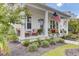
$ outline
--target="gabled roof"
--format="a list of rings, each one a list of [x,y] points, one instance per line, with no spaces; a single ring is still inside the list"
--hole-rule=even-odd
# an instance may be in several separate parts
[[[67,17],[72,17],[70,15],[66,14],[65,13],[55,9],[50,7],[45,4],[39,3],[33,3],[34,5],[41,6],[41,7],[52,11],[57,12],[57,13]]]

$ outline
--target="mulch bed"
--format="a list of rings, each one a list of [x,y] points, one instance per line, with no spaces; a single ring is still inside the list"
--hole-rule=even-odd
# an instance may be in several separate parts
[[[0,55],[0,56],[4,56],[1,52]]]
[[[66,49],[65,53],[67,57],[68,56],[79,56],[79,48],[74,48],[72,49]]]
[[[65,40],[77,41],[77,39],[68,38]]]
[[[39,47],[37,51],[33,52],[29,52],[27,48],[28,47],[25,47],[19,43],[11,43],[10,41],[9,45],[11,52],[9,56],[41,56],[43,53],[53,49],[59,46],[64,45],[64,43],[58,43],[55,45],[50,45],[49,47],[45,48]]]

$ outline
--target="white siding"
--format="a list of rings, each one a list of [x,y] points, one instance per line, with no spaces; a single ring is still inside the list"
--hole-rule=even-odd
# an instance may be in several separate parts
[[[38,19],[44,19],[45,13],[45,12],[31,7],[28,7],[28,8],[30,11],[32,15],[31,17],[33,18],[31,18],[32,24],[32,29],[39,29],[40,28],[39,24]]]

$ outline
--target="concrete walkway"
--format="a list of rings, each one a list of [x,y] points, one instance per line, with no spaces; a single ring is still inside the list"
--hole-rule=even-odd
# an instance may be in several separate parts
[[[72,44],[79,45],[79,42],[75,41],[68,40],[64,40],[65,44],[66,43]]]

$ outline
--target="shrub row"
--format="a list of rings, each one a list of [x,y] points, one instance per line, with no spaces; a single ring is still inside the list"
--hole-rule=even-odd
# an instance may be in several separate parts
[[[36,51],[38,48],[39,47],[44,47],[42,48],[50,47],[48,46],[53,44],[60,43],[64,43],[64,39],[60,38],[55,38],[53,39],[54,38],[48,39],[43,40],[37,39],[37,41],[32,42],[31,43],[29,39],[22,42],[22,45],[29,48],[27,49],[32,52],[32,51]]]
[[[79,39],[79,35],[71,33],[70,33],[66,36],[61,37],[64,39],[69,39],[70,40],[74,39],[75,40]]]

